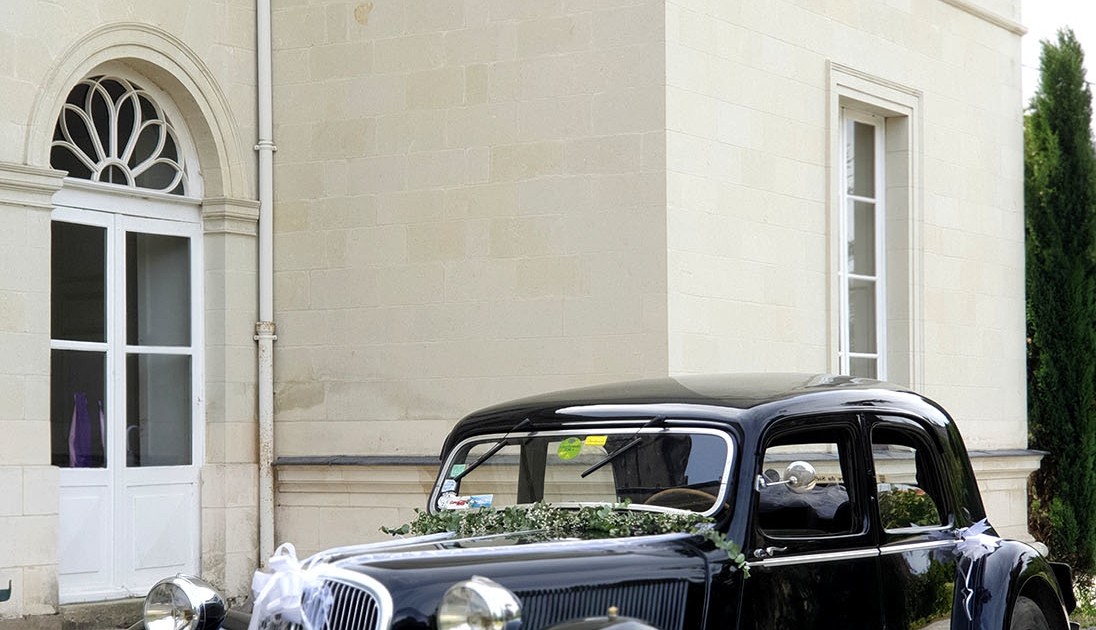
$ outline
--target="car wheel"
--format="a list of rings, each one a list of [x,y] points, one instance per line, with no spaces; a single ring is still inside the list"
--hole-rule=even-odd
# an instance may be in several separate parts
[[[1049,630],[1049,624],[1043,612],[1036,602],[1029,598],[1024,596],[1019,596],[1013,607],[1012,617],[1009,630]]]

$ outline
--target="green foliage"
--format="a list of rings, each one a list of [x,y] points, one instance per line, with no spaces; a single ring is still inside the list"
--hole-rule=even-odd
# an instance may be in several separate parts
[[[558,508],[542,501],[528,506],[511,506],[500,509],[488,508],[461,510],[442,510],[432,514],[416,509],[416,519],[397,528],[381,527],[382,532],[394,535],[425,535],[443,532],[453,532],[462,537],[517,533],[526,539],[543,540],[566,538],[611,538],[682,532],[700,536],[725,552],[737,568],[749,575],[748,565],[739,545],[728,539],[714,528],[712,519],[694,514],[645,511],[627,509],[628,503],[574,509]]]
[[[1028,354],[1028,409],[1031,447],[1049,452],[1031,483],[1032,506],[1029,525],[1036,537],[1048,542],[1052,552],[1083,572],[1093,569],[1096,555],[1096,164],[1091,131],[1091,96],[1083,67],[1083,52],[1071,30],[1062,30],[1054,43],[1044,41],[1041,59],[1041,82],[1025,122],[1025,194]]]
[[[892,489],[891,491],[879,493],[879,508],[882,525],[888,529],[894,529],[915,526],[935,525],[940,523],[939,513],[933,500],[922,490],[917,487],[907,489]]]
[[[1070,620],[1081,623],[1081,627],[1087,628],[1096,625],[1096,579],[1091,575],[1074,573],[1074,590],[1077,601],[1077,608],[1070,613]]]

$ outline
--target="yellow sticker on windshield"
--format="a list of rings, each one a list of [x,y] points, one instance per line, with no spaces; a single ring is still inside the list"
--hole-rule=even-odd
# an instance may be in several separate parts
[[[582,441],[576,437],[569,437],[560,443],[557,450],[558,457],[562,460],[568,460],[574,458],[580,453],[582,446]]]
[[[591,435],[586,437],[585,442],[585,446],[605,446],[607,439],[607,435]]]

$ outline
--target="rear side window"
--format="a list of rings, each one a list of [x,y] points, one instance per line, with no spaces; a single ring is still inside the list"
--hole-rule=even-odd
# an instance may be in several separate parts
[[[857,533],[860,529],[857,508],[852,489],[852,437],[849,431],[841,428],[821,430],[817,429],[780,435],[765,448],[763,463],[763,476],[772,481],[780,479],[792,462],[807,462],[816,471],[816,482],[813,488],[802,492],[793,491],[786,485],[768,485],[759,489],[758,506],[758,527],[768,537],[814,537]]]
[[[872,429],[872,453],[875,472],[880,522],[886,531],[902,531],[942,527],[949,522],[934,452],[926,438],[920,431],[899,425],[879,424]]]

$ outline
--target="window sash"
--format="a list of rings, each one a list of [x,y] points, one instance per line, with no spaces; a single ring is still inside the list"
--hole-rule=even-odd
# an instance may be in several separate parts
[[[148,218],[68,207],[54,207],[52,220],[106,228],[106,342],[51,339],[50,349],[105,353],[106,387],[106,466],[108,470],[136,469],[126,465],[125,429],[127,412],[124,399],[127,386],[126,360],[130,356],[184,356],[190,358],[190,463],[183,466],[195,467],[201,464],[204,439],[204,425],[201,403],[203,378],[201,342],[204,337],[202,322],[201,241],[200,224],[170,220]],[[126,235],[131,232],[186,237],[190,244],[189,276],[190,280],[190,345],[169,346],[128,344],[126,326],[125,257]]]
[[[840,122],[839,199],[839,270],[839,341],[838,356],[840,373],[851,374],[853,362],[862,363],[868,359],[875,362],[875,378],[883,380],[887,379],[886,358],[886,301],[885,280],[886,276],[885,245],[885,169],[884,118],[842,107]],[[849,262],[850,228],[853,202],[872,205],[873,230],[873,273],[853,272]],[[872,172],[874,196],[849,192],[850,167],[857,174],[855,152],[849,156],[850,126],[856,123],[868,125],[873,128],[873,168]],[[870,349],[853,347],[851,290],[855,282],[860,285],[869,284],[874,288],[872,304],[874,347]]]

